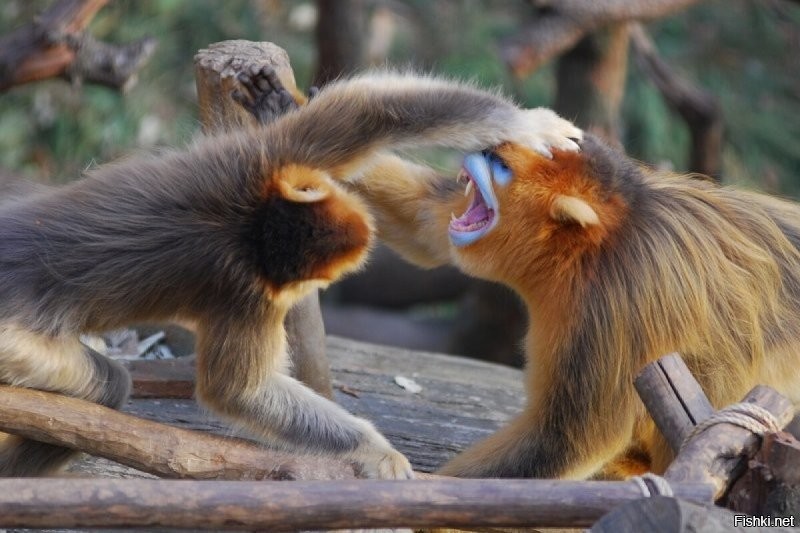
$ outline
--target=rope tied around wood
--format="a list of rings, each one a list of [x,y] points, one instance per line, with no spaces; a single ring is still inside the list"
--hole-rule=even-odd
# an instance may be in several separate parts
[[[721,423],[726,423],[738,426],[748,430],[761,437],[765,433],[779,432],[782,428],[777,418],[768,410],[754,403],[742,402],[725,407],[716,412],[694,427],[686,436],[681,445],[682,449],[693,439],[708,428]]]
[[[674,492],[672,487],[666,479],[653,473],[647,473],[640,476],[635,476],[629,479],[631,481],[639,488],[643,496],[647,498],[658,496],[674,497]]]

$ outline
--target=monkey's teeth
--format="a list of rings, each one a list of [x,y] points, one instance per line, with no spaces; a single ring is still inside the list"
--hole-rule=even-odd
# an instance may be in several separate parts
[[[464,194],[465,197],[469,195],[472,190],[474,186],[474,182],[471,180],[470,179],[466,187]]]
[[[457,221],[457,218],[453,212],[451,212],[451,222],[453,222]]]

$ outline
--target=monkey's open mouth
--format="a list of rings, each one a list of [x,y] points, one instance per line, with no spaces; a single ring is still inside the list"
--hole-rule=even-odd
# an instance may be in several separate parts
[[[491,230],[496,224],[498,220],[498,203],[492,187],[492,174],[484,154],[467,154],[462,168],[457,177],[458,182],[466,184],[465,195],[474,192],[472,201],[466,212],[459,217],[452,216],[449,226],[449,234],[451,242],[458,247],[466,246],[475,242]]]

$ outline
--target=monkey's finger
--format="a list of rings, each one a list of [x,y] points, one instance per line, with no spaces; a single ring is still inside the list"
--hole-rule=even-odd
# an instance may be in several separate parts
[[[278,76],[277,72],[274,68],[270,67],[264,67],[262,70],[263,79],[267,85],[261,88],[266,91],[270,89],[278,92],[286,90]]]
[[[231,92],[230,96],[233,100],[244,107],[248,107],[250,104],[250,99],[246,96],[240,91],[240,90],[236,89]]]
[[[570,138],[564,143],[569,146],[569,150],[572,151],[580,151],[581,147],[578,141],[580,140],[576,139]]]
[[[255,86],[259,93],[271,92],[273,90],[267,78],[270,72],[270,68],[266,66],[258,68],[251,68],[252,76],[251,76],[254,87]]]
[[[293,109],[297,107],[293,97],[286,89],[282,89],[280,93],[280,98],[279,102],[281,109],[288,110]]]
[[[237,80],[247,92],[249,94],[249,98],[253,99],[261,92],[254,84],[253,77],[246,73],[242,72],[237,75]]]
[[[548,159],[554,159],[549,145],[543,142],[538,142],[530,146],[534,151],[540,155]]]

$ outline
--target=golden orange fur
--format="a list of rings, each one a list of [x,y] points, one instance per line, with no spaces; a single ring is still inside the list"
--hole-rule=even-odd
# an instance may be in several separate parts
[[[464,211],[462,189],[450,178],[437,177],[431,170],[389,158],[356,185],[375,213],[380,236],[411,260],[429,267],[450,260],[471,275],[505,283],[517,291],[529,309],[530,327],[526,340],[528,401],[523,413],[500,431],[456,457],[440,471],[446,474],[473,477],[513,476],[578,478],[623,477],[650,469],[661,473],[673,456],[635,395],[632,380],[644,365],[672,351],[680,352],[716,407],[739,401],[756,383],[770,384],[800,406],[800,206],[763,195],[731,189],[693,178],[656,172],[640,167],[590,136],[582,140],[582,152],[556,152],[551,160],[511,142],[494,151],[514,175],[508,186],[494,185],[500,216],[495,228],[470,245],[457,247],[446,242],[450,213]]]

